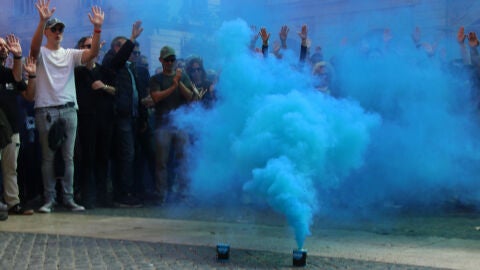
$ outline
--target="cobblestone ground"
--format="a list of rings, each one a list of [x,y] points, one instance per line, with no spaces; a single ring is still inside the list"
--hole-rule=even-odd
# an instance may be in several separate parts
[[[243,250],[231,250],[229,261],[220,263],[216,261],[215,247],[182,245],[159,243],[151,243],[132,241],[97,239],[93,238],[40,234],[18,233],[10,233],[0,232],[0,269],[34,269],[38,270],[65,269],[138,269],[142,270],[157,269],[303,269],[292,267],[292,254],[259,251]],[[310,256],[307,260],[306,269],[402,269],[440,269],[405,265],[379,263],[347,259]]]

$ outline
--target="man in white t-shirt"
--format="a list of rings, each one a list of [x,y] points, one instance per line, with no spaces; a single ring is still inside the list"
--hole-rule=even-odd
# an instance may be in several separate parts
[[[65,173],[62,179],[62,185],[63,205],[73,211],[82,211],[86,208],[75,203],[73,195],[73,174],[74,170],[73,157],[77,123],[77,105],[74,78],[74,67],[85,64],[98,55],[99,50],[101,29],[104,19],[104,12],[98,7],[91,7],[92,14],[88,14],[90,20],[94,27],[92,47],[84,50],[70,49],[64,49],[61,45],[65,24],[57,18],[52,18],[55,8],[50,9],[48,0],[37,0],[36,7],[40,16],[40,20],[31,42],[31,56],[37,59],[37,78],[35,96],[35,114],[36,126],[39,132],[39,136],[42,152],[42,162],[41,166],[44,190],[44,204],[38,212],[47,213],[51,212],[56,202],[56,191],[55,187],[56,181],[54,173],[54,159],[57,149],[61,151],[65,166]],[[52,126],[61,126],[60,130],[54,129],[50,132]],[[42,47],[43,34],[46,38],[46,44]],[[60,136],[54,136],[53,130],[57,130]]]

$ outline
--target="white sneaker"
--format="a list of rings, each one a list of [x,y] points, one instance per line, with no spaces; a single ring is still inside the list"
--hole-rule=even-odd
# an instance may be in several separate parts
[[[76,204],[73,200],[69,200],[65,202],[64,205],[66,207],[72,211],[74,212],[85,211],[85,210],[84,206],[83,206]]]
[[[46,203],[45,204],[37,210],[41,213],[51,213],[52,209],[55,204],[53,201],[50,201]]]

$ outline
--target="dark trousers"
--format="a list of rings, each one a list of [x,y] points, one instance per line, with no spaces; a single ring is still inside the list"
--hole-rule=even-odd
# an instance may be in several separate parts
[[[132,193],[134,181],[133,171],[135,151],[135,119],[127,116],[123,117],[117,116],[115,120],[114,132],[113,139],[114,143],[113,147],[114,159],[113,157],[114,164],[113,168],[114,176],[112,180],[114,201],[120,201],[128,194]]]
[[[155,190],[155,150],[154,137],[153,130],[148,126],[146,127],[142,126],[138,128],[135,145],[135,163],[134,171],[135,177],[139,179],[134,185],[134,192],[139,195],[143,195],[148,190],[152,192]]]
[[[108,172],[112,141],[113,125],[113,119],[103,115],[93,114],[79,114],[78,134],[80,151],[80,162],[79,173],[81,184],[80,184],[82,200],[89,203],[94,203],[98,201],[105,203],[108,196]]]

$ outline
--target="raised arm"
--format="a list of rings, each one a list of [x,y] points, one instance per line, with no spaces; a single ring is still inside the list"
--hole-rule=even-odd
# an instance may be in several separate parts
[[[308,35],[308,28],[306,24],[303,24],[301,30],[298,34],[301,39],[301,44],[300,59],[300,63],[305,63],[307,57],[308,51],[308,39],[307,41]]]
[[[21,63],[22,55],[22,49],[20,45],[19,39],[12,34],[11,34],[6,37],[6,41],[8,49],[13,55],[14,61],[12,71],[15,81],[19,82],[22,78],[22,61]]]
[[[480,67],[480,57],[478,51],[479,41],[477,37],[475,32],[470,32],[468,35],[468,42],[470,49],[470,57],[471,63],[477,67]]]
[[[259,34],[262,40],[262,53],[264,57],[267,57],[268,55],[268,49],[269,43],[270,33],[268,33],[265,27],[262,27],[260,30]]]
[[[34,101],[36,82],[36,60],[35,58],[30,56],[25,58],[25,62],[23,66],[24,70],[28,73],[28,81],[27,90],[22,92],[22,96],[27,100],[30,101]]]
[[[92,14],[89,13],[88,16],[90,20],[94,27],[94,31],[92,39],[92,48],[83,50],[82,57],[82,64],[86,64],[87,63],[93,59],[98,55],[100,47],[100,41],[101,31],[104,20],[104,13],[101,9],[101,8],[97,6],[94,6],[91,8]]]
[[[196,91],[192,89],[187,86],[181,81],[182,75],[182,69],[177,69],[176,71],[176,75],[174,79],[178,81],[178,87],[183,97],[189,102],[190,102],[196,99],[199,99],[199,96],[198,91]]]
[[[282,49],[287,49],[287,44],[286,42],[289,30],[288,26],[287,25],[283,25],[281,28],[279,35],[280,41],[281,41],[281,45]]]
[[[256,27],[257,26],[252,25],[250,27],[252,34],[250,41],[250,46],[249,44],[250,50],[254,52],[255,50],[256,43],[259,37],[259,32],[257,32]]]
[[[468,55],[466,47],[464,42],[466,37],[465,33],[464,28],[465,27],[461,26],[457,34],[457,42],[459,43],[462,57],[463,63],[467,65],[470,64],[470,60],[468,59]]]
[[[35,5],[39,13],[40,19],[34,34],[32,38],[30,50],[30,55],[36,59],[37,59],[40,52],[40,48],[42,44],[43,36],[45,25],[48,20],[53,14],[55,12],[55,8],[49,9],[50,0],[39,0]]]

